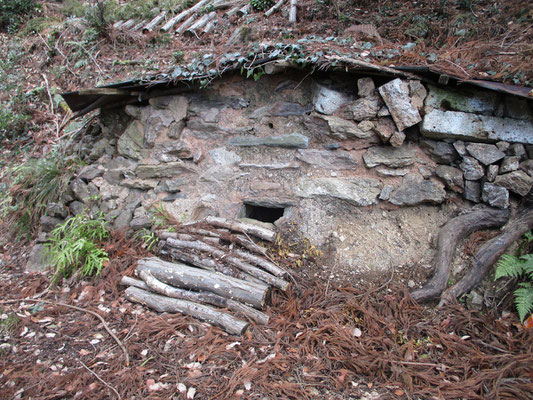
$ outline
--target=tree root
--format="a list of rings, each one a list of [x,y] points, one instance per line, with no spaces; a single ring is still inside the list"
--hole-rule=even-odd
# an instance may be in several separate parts
[[[412,292],[411,295],[413,299],[419,302],[427,301],[436,298],[445,290],[449,277],[452,263],[457,245],[462,240],[475,231],[502,226],[508,219],[510,215],[510,210],[483,209],[456,217],[447,222],[439,232],[437,248],[437,254],[435,260],[435,271],[434,275],[423,287]]]
[[[521,211],[516,218],[509,222],[504,228],[501,234],[485,243],[474,256],[473,267],[459,282],[442,293],[438,307],[442,307],[448,304],[456,298],[466,293],[479,284],[491,267],[498,259],[511,245],[528,231],[533,229],[533,209],[529,208]]]

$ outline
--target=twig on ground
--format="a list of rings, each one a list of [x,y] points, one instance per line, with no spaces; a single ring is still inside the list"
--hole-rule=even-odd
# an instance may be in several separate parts
[[[51,94],[48,80],[45,74],[43,73],[40,75],[44,78],[47,92],[49,98],[50,104],[50,110],[51,114],[54,114],[54,108],[53,99]]]
[[[117,390],[102,379],[101,377],[88,367],[80,360],[78,360],[82,366],[86,369],[92,374],[102,383],[110,389],[116,394],[118,399],[121,400],[121,397]]]
[[[103,317],[96,312],[79,307],[63,303],[56,302],[42,299],[29,299],[26,298],[22,299],[15,299],[0,301],[0,304],[12,304],[22,302],[44,303],[56,306],[60,306],[70,308],[78,311],[87,313],[92,315],[99,319],[102,323],[104,328],[115,341],[123,351],[125,358],[125,362],[126,366],[130,366],[130,359],[127,350],[123,344],[117,336],[111,331]]]

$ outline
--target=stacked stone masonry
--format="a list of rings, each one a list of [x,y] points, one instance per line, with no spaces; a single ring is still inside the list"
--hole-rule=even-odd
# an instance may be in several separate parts
[[[320,244],[325,244],[332,231],[319,225],[336,226],[359,209],[393,211],[403,206],[437,205],[456,197],[502,209],[530,194],[533,183],[533,114],[530,100],[475,89],[438,87],[411,80],[358,77],[349,74],[316,78],[303,76],[295,72],[262,77],[258,82],[234,76],[219,79],[206,89],[184,95],[153,98],[144,106],[127,106],[121,110],[102,111],[99,126],[92,129],[81,144],[81,153],[88,163],[71,182],[71,192],[64,194],[64,203],[50,208],[50,226],[59,219],[86,209],[103,211],[114,228],[138,230],[150,226],[152,205],[161,204],[179,220],[190,220],[212,215],[233,218],[243,216],[243,204],[247,202],[286,209],[277,225],[294,224]]]

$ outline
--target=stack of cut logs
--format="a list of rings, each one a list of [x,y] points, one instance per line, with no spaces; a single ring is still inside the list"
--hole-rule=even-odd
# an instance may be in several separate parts
[[[244,333],[249,325],[244,319],[263,325],[268,323],[270,317],[262,311],[269,300],[272,287],[286,291],[289,285],[288,273],[273,262],[267,255],[266,249],[253,241],[251,236],[272,243],[276,237],[276,232],[254,225],[216,217],[207,217],[204,221],[179,226],[178,232],[159,231],[159,254],[172,261],[165,261],[156,257],[145,258],[139,261],[136,271],[140,280],[129,277],[123,277],[122,284],[129,286],[125,292],[127,298],[131,301],[143,304],[159,312],[176,312],[188,315],[221,327],[229,333],[239,335]],[[236,315],[228,314],[228,310]]]

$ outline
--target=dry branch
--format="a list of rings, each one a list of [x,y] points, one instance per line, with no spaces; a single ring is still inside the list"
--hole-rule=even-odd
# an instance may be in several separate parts
[[[476,211],[456,217],[447,222],[439,232],[437,246],[437,254],[435,260],[434,275],[423,287],[414,291],[411,295],[414,300],[421,302],[430,300],[439,296],[446,287],[449,277],[452,263],[458,243],[472,233],[478,230],[498,227],[503,225],[509,218],[510,212],[506,210],[485,209]]]
[[[198,291],[207,291],[235,300],[248,304],[258,309],[262,309],[267,301],[270,293],[270,288],[266,285],[255,283],[245,281],[214,272],[202,270],[182,264],[166,262],[154,257],[139,260],[137,269],[139,272],[145,270],[149,271],[158,279],[166,283],[176,287],[191,289]]]
[[[478,251],[474,256],[473,267],[459,282],[445,291],[442,295],[439,304],[439,308],[449,303],[454,299],[459,297],[472,289],[480,283],[491,267],[509,247],[527,232],[533,228],[533,209],[525,209],[516,218],[511,220],[503,229],[501,234],[486,242]]]
[[[275,264],[262,258],[244,251],[238,250],[234,250],[235,254],[242,258],[259,266],[274,275],[278,277],[288,277],[288,272],[279,267]]]
[[[183,11],[172,18],[160,29],[161,31],[166,32],[171,29],[174,25],[184,19],[191,14],[200,9],[210,2],[210,0],[202,0],[192,7]]]
[[[270,242],[274,241],[276,237],[276,233],[267,229],[253,225],[229,220],[224,218],[210,216],[206,218],[206,222],[216,226],[251,235]]]
[[[264,15],[267,17],[269,17],[279,9],[284,4],[285,0],[279,0],[278,2],[267,11],[266,11]]]
[[[125,292],[126,298],[131,301],[140,303],[159,312],[169,312],[174,313],[178,312],[224,328],[229,334],[241,335],[246,332],[249,324],[230,315],[216,310],[211,307],[184,300],[171,298],[152,293],[136,287],[128,287]]]
[[[208,304],[223,308],[227,308],[233,311],[239,312],[248,318],[260,324],[264,325],[268,323],[269,317],[262,312],[238,302],[212,293],[204,292],[195,292],[173,287],[164,283],[156,278],[148,271],[141,271],[139,275],[143,280],[151,291],[168,297],[195,302]]]
[[[169,246],[179,249],[192,249],[209,253],[216,258],[220,259],[257,278],[284,291],[288,288],[289,284],[288,282],[256,267],[247,263],[236,257],[232,256],[224,251],[209,245],[200,241],[193,241],[181,240],[169,238],[167,242]]]
[[[182,33],[186,36],[192,36],[196,35],[196,30],[202,29],[208,22],[216,17],[216,13],[217,12],[213,11],[212,12],[203,16],[198,20],[191,26]]]
[[[142,30],[143,33],[147,33],[152,31],[165,17],[167,13],[166,11],[162,11],[159,15],[152,19]]]

